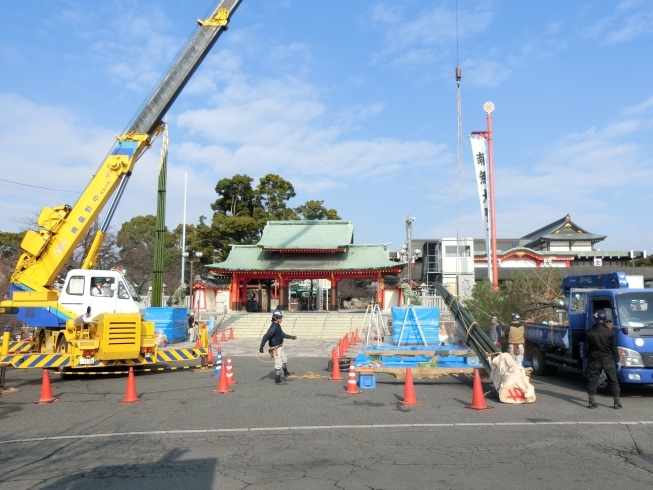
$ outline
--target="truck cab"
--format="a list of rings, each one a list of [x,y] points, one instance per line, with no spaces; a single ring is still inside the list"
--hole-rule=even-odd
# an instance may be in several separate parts
[[[587,364],[583,351],[586,331],[594,325],[594,314],[600,310],[604,311],[608,320],[612,321],[617,345],[619,350],[621,367],[618,373],[620,382],[627,384],[653,384],[653,289],[631,288],[627,276],[622,271],[608,274],[569,276],[563,280],[563,289],[565,309],[559,311],[561,318],[559,323],[550,322],[546,324],[526,323],[526,347],[536,375],[545,374],[553,374],[558,365],[584,372]],[[603,376],[599,383],[606,382]]]
[[[76,269],[70,271],[67,275],[60,294],[59,303],[68,309],[80,315],[84,314],[89,306],[95,315],[101,312],[122,313],[139,313],[138,303],[140,299],[131,283],[118,271],[85,270]]]

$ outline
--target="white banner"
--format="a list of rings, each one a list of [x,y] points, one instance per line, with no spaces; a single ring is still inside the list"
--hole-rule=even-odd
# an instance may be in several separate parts
[[[491,216],[489,186],[488,184],[489,178],[489,171],[487,162],[486,139],[482,136],[478,134],[471,134],[470,137],[474,162],[475,173],[477,182],[482,217],[486,230],[486,244],[488,268],[488,279],[493,283],[492,270],[492,254],[495,252],[491,250]]]

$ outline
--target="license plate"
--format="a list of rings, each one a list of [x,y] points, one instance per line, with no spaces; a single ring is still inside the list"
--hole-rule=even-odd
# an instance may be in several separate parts
[[[82,357],[79,361],[79,365],[93,365],[95,364],[95,360],[94,358],[90,358]]]

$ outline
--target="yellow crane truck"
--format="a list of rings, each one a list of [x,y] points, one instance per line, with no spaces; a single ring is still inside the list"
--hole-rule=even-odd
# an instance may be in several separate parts
[[[11,342],[8,330],[3,333],[0,348],[0,367],[13,366],[17,368],[53,368],[61,372],[87,370],[105,367],[145,366],[163,362],[203,359],[207,353],[207,337],[204,329],[200,347],[193,349],[157,349],[153,322],[144,321],[139,311],[135,290],[120,270],[96,270],[98,254],[109,225],[136,163],[163,130],[163,118],[195,71],[227,26],[241,0],[222,0],[207,19],[198,21],[198,27],[151,95],[117,141],[75,204],[44,208],[37,219],[38,231],[28,231],[21,244],[22,252],[11,278],[8,298],[0,303],[0,313],[15,314],[21,321],[35,329],[34,340]],[[84,259],[82,268],[70,271],[61,287],[55,287],[55,283],[64,266],[109,202],[104,218]]]

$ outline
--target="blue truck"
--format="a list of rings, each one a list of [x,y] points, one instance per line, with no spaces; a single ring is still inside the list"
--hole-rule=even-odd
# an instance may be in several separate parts
[[[534,374],[539,376],[555,374],[559,365],[585,374],[587,363],[583,351],[586,330],[593,326],[595,313],[599,310],[605,311],[608,320],[612,320],[620,356],[621,369],[617,372],[621,384],[653,384],[653,289],[630,288],[625,272],[612,273],[570,276],[563,279],[562,287],[564,298],[558,310],[559,322],[526,323],[525,334],[525,347],[527,358],[531,360]],[[608,383],[603,372],[599,381],[599,389],[605,391]]]

